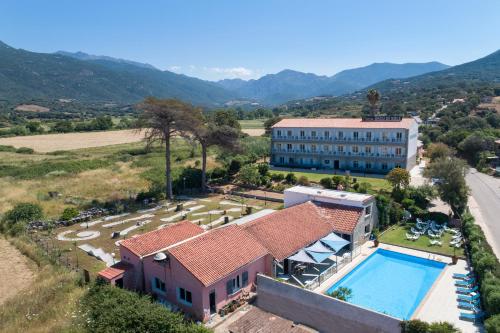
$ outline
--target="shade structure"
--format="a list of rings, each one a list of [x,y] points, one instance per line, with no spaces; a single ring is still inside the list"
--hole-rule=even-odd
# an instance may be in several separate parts
[[[321,263],[322,262],[334,254],[334,252],[322,252],[306,251],[317,263]]]
[[[334,233],[330,233],[330,234],[320,240],[321,242],[329,247],[336,252],[337,252],[347,245],[351,243],[350,242],[342,238]]]
[[[322,253],[332,253],[333,255],[333,251],[329,248],[324,245],[319,241],[316,241],[315,243],[310,246],[305,248],[304,250],[309,251],[317,252]]]
[[[306,251],[302,250],[301,250],[297,252],[297,253],[290,257],[288,257],[288,259],[294,261],[307,263],[311,263],[315,264],[317,263]]]

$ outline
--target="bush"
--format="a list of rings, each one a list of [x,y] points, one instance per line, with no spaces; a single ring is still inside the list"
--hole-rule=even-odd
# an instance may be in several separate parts
[[[79,211],[76,208],[72,207],[69,207],[65,208],[60,218],[61,220],[65,221],[69,221],[79,215]]]
[[[401,322],[401,332],[404,333],[426,333],[428,332],[429,324],[423,321],[416,319],[417,320],[413,320],[405,321]]]
[[[237,158],[233,159],[232,159],[229,165],[228,170],[229,175],[234,175],[239,172],[239,171],[241,168],[243,163],[242,163],[241,159],[235,159]]]
[[[259,186],[261,177],[260,174],[255,166],[251,164],[246,164],[248,165],[243,166],[238,174],[237,179],[237,180],[245,185],[250,186]]]
[[[307,177],[305,176],[300,176],[297,181],[297,184],[304,186],[309,186],[310,184],[310,183]]]
[[[368,193],[368,192],[371,188],[371,184],[367,182],[361,182],[358,187],[357,192],[362,193]]]
[[[0,145],[0,152],[15,152],[16,150],[16,148],[12,146],[8,145]]]
[[[431,323],[429,326],[428,332],[431,333],[459,333],[460,331],[453,324],[446,322],[434,322],[436,323]]]
[[[3,221],[3,225],[2,229],[8,232],[13,235],[16,235],[23,231],[27,222],[43,218],[43,210],[39,205],[31,203],[19,203],[12,209],[7,212],[4,217]]]
[[[106,332],[110,333],[119,332],[132,332],[167,333],[172,332],[187,333],[196,332],[200,333],[209,332],[205,327],[196,325],[185,321],[181,314],[171,312],[162,305],[158,303],[152,302],[151,298],[146,296],[141,296],[136,293],[96,282],[82,299],[80,304],[83,315],[82,324],[87,332]]]
[[[31,148],[25,147],[21,147],[16,150],[16,153],[23,154],[33,154],[34,152],[35,151]]]
[[[489,318],[484,322],[485,330],[488,333],[500,333],[500,314],[499,314],[492,316]]]
[[[294,173],[288,173],[285,178],[285,179],[288,184],[292,184],[292,185],[297,183],[297,178]]]
[[[259,163],[257,167],[259,172],[261,176],[267,176],[269,172],[269,165],[266,163]]]
[[[334,184],[331,178],[329,177],[325,177],[327,178],[323,178],[320,180],[320,184],[325,188],[328,189],[332,189],[334,188]]]
[[[271,173],[271,180],[276,182],[280,182],[284,180],[285,178],[285,176],[281,173]]]

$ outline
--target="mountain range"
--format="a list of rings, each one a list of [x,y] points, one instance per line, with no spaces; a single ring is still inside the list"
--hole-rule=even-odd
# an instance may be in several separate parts
[[[345,70],[329,77],[289,70],[284,70],[276,74],[269,74],[255,80],[244,81],[239,79],[223,80],[216,82],[207,81],[168,71],[163,71],[147,64],[104,56],[95,56],[80,52],[37,53],[10,47],[0,41],[0,99],[13,103],[20,103],[32,100],[76,99],[81,102],[114,102],[120,104],[135,103],[150,95],[162,98],[177,98],[199,105],[209,107],[219,107],[228,102],[240,101],[255,102],[266,105],[277,105],[288,101],[308,98],[316,96],[335,96],[351,93],[371,86],[383,90],[402,89],[402,83],[410,82],[404,88],[416,85],[427,86],[437,79],[446,82],[460,79],[475,80],[499,80],[500,62],[500,51],[473,62],[452,67],[437,62],[396,64],[388,63],[376,63],[363,67]]]

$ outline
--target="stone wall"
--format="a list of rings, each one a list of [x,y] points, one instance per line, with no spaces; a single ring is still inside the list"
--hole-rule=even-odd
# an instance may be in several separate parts
[[[258,275],[257,282],[257,306],[262,309],[301,324],[314,328],[321,332],[344,333],[355,333],[359,332],[368,333],[398,333],[401,331],[400,326],[400,320],[396,318],[362,308],[327,296],[319,294],[288,284],[277,281],[269,277],[262,275]]]

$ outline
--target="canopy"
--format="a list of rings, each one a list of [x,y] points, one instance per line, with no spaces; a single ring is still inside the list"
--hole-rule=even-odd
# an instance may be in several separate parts
[[[308,247],[303,250],[316,252],[323,253],[332,253],[333,255],[333,251],[329,248],[323,245],[320,241],[316,241],[315,243]]]
[[[333,252],[322,252],[306,251],[317,263],[321,263],[335,253]]]
[[[337,252],[347,245],[351,243],[350,242],[342,238],[334,233],[330,233],[330,234],[320,240],[320,241],[328,246],[336,252]]]
[[[294,255],[289,257],[288,259],[290,260],[307,263],[311,263],[316,264],[317,262],[309,255],[304,250],[300,250],[295,254]]]

